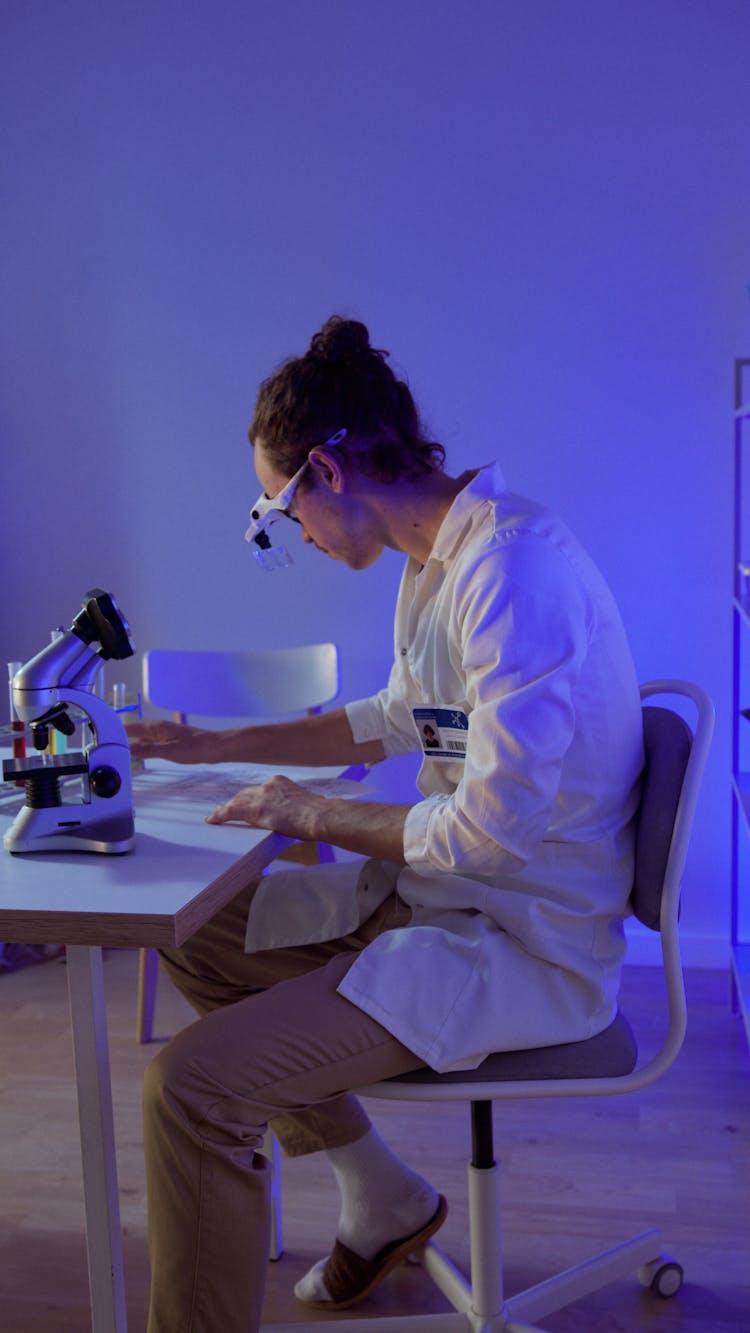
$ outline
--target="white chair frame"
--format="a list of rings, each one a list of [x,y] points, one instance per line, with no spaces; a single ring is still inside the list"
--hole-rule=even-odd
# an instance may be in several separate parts
[[[637,1270],[641,1282],[667,1296],[679,1289],[683,1278],[681,1266],[663,1251],[661,1233],[653,1228],[509,1299],[504,1297],[501,1240],[499,1173],[492,1146],[492,1103],[496,1101],[545,1098],[611,1097],[641,1090],[661,1077],[672,1065],[682,1045],[686,1027],[686,1000],[678,932],[679,898],[690,833],[714,725],[714,708],[704,690],[688,682],[664,679],[642,686],[641,696],[644,701],[659,695],[679,696],[693,704],[696,718],[675,815],[663,834],[668,853],[661,888],[659,924],[670,1023],[659,1052],[627,1073],[601,1077],[550,1078],[487,1082],[467,1074],[427,1076],[430,1081],[411,1083],[410,1076],[357,1089],[359,1095],[392,1100],[433,1101],[467,1101],[471,1104],[473,1155],[468,1171],[471,1282],[467,1280],[438,1245],[431,1241],[416,1256],[454,1309],[448,1312],[402,1316],[329,1319],[336,1333],[489,1333],[543,1333],[535,1321]],[[263,1326],[278,1333],[304,1333],[320,1324],[299,1323]]]

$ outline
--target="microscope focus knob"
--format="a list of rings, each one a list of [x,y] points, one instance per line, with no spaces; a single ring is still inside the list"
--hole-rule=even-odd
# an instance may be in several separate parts
[[[89,785],[94,794],[103,798],[110,798],[115,796],[120,790],[122,783],[120,775],[113,767],[101,765],[92,770],[89,776]]]

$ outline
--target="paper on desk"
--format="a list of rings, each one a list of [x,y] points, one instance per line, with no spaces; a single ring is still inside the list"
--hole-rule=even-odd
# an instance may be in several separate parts
[[[274,773],[272,766],[259,767],[247,764],[230,764],[151,767],[149,760],[144,771],[134,776],[134,791],[158,793],[159,799],[172,796],[217,805],[229,801],[240,789],[266,782]],[[297,773],[294,768],[285,766],[283,771],[285,775],[309,791],[329,797],[352,799],[372,794],[372,789],[366,783],[341,777],[323,776],[311,776],[308,768]]]

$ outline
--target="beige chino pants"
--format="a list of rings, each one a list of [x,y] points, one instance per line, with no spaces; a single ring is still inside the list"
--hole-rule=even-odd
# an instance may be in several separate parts
[[[361,949],[381,932],[408,923],[409,910],[394,893],[357,932],[337,941],[244,954],[244,936],[254,883],[179,949],[162,951],[162,966],[202,1017],[175,1036],[145,1070],[144,1125],[152,1283],[148,1333],[254,1333],[259,1328],[269,1249],[269,1162],[257,1150],[269,1123],[289,1156],[355,1142],[371,1125],[363,1109],[349,1089],[420,1067],[423,1062],[335,989]]]

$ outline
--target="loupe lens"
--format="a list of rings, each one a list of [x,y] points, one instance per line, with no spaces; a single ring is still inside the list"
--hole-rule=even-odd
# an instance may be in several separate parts
[[[287,549],[283,546],[275,546],[264,550],[256,549],[253,553],[254,558],[264,573],[272,573],[274,570],[287,567],[293,564],[293,560]]]

